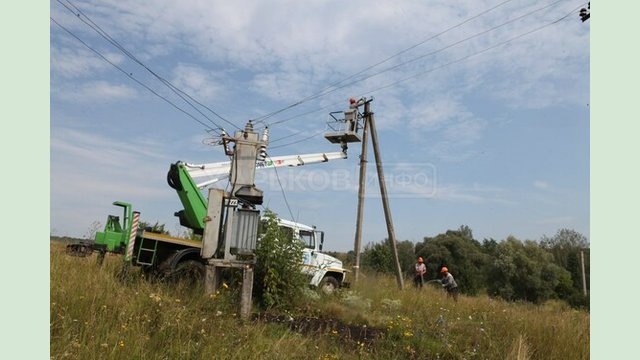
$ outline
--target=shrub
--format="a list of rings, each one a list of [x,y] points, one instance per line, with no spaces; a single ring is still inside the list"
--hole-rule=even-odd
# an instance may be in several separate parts
[[[295,304],[295,300],[300,298],[306,282],[306,278],[301,272],[301,265],[303,245],[300,241],[286,234],[278,225],[276,214],[266,209],[265,214],[264,231],[261,235],[256,250],[257,263],[255,269],[254,294],[260,305],[266,308],[289,308]]]

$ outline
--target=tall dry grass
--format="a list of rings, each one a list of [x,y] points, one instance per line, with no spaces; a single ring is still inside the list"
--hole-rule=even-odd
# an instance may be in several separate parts
[[[465,358],[494,359],[589,359],[589,316],[587,312],[572,309],[562,302],[553,301],[540,305],[528,303],[512,303],[483,296],[469,297],[461,295],[456,303],[437,285],[427,285],[422,289],[413,289],[408,281],[405,290],[399,292],[394,277],[369,275],[359,280],[357,298],[340,304],[341,310],[337,312],[335,303],[319,305],[330,312],[347,314],[352,318],[360,318],[373,326],[385,326],[389,331],[389,340],[376,351],[384,358],[446,358],[461,359]]]
[[[387,335],[383,338],[368,344],[342,340],[336,331],[326,331],[319,334],[302,334],[291,331],[286,324],[242,321],[237,317],[238,293],[230,286],[211,296],[205,295],[203,288],[150,282],[135,274],[124,282],[116,278],[121,266],[121,256],[107,257],[102,268],[96,266],[95,257],[77,258],[66,256],[61,246],[52,242],[50,266],[50,312],[51,358],[57,359],[381,359],[587,359],[589,355],[589,313],[570,309],[558,302],[539,305],[510,303],[486,297],[460,297],[457,303],[450,301],[441,289],[428,286],[420,290],[409,288],[399,291],[392,277],[370,275],[361,277],[357,287],[330,299],[300,299],[300,308],[289,313],[294,317],[304,314],[337,319],[342,322],[383,328]]]

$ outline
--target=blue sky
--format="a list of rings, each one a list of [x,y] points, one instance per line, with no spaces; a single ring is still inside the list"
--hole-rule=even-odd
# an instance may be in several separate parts
[[[51,17],[127,73],[209,126],[215,127],[141,67],[79,19],[92,20],[146,66],[226,119],[229,123],[202,109],[210,119],[230,132],[251,119],[279,110],[400,52],[398,56],[361,74],[373,76],[302,104],[266,120],[273,140],[270,156],[340,150],[321,136],[330,111],[346,110],[349,97],[373,97],[372,109],[375,113],[397,239],[415,241],[467,224],[478,238],[504,239],[508,235],[530,240],[553,234],[560,228],[572,228],[589,237],[589,40],[590,24],[579,21],[580,1],[400,1],[374,6],[364,1],[339,2],[255,1],[246,3],[218,1],[51,2]],[[173,214],[182,205],[165,179],[170,163],[180,160],[197,163],[228,160],[220,147],[205,144],[213,136],[203,125],[167,103],[106,62],[52,21],[50,51],[50,231],[55,235],[83,236],[94,221],[104,222],[115,200],[132,202],[145,221],[165,223],[173,234],[181,231]],[[328,249],[345,251],[353,248],[356,209],[359,144],[351,144],[348,159],[277,171],[295,218],[325,230]],[[387,236],[373,162],[369,162],[363,243],[380,241]],[[265,192],[265,204],[284,217],[290,217],[275,172],[259,173],[257,185]],[[77,6],[86,17],[73,15],[62,4]],[[465,21],[494,7],[480,17]]]

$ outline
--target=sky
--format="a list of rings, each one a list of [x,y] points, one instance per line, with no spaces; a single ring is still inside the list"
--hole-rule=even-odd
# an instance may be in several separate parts
[[[192,163],[228,161],[221,147],[215,145],[219,127],[231,133],[251,120],[285,109],[256,123],[257,128],[270,127],[270,156],[339,151],[339,147],[323,138],[330,112],[347,110],[349,97],[370,99],[376,123],[396,238],[415,242],[468,224],[477,240],[515,238],[537,240],[562,228],[574,229],[589,238],[590,24],[579,19],[580,1],[397,1],[393,2],[339,1],[134,1],[116,2],[51,0],[50,6],[50,234],[85,238],[97,221],[104,225],[107,215],[117,213],[112,201],[130,201],[146,223],[163,223],[176,236],[184,231],[173,214],[182,208],[177,195],[165,182],[170,164],[180,160]],[[352,251],[355,233],[360,143],[349,145],[348,159],[287,169],[257,171],[256,185],[265,192],[265,206],[282,216],[325,230],[325,250]],[[372,151],[369,147],[364,218],[363,244],[382,241],[387,235]],[[185,94],[199,102],[192,107],[176,94]]]

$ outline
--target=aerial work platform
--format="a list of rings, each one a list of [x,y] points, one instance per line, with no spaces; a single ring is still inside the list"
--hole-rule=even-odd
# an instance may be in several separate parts
[[[327,121],[327,131],[325,134],[325,138],[332,143],[338,143],[342,144],[346,143],[361,142],[362,139],[358,131],[360,129],[359,122],[360,117],[357,108],[351,108],[347,110],[329,113],[333,120]],[[344,114],[344,118],[339,119],[333,114],[340,114]]]

